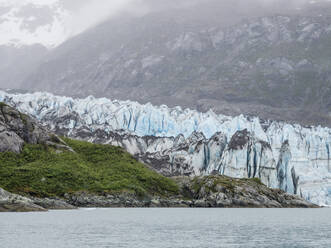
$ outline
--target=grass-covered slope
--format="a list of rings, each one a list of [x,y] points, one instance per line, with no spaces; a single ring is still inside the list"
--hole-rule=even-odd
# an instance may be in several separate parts
[[[178,187],[173,181],[162,176],[150,170],[140,163],[135,160],[132,156],[125,152],[121,148],[104,145],[97,145],[86,142],[76,141],[65,138],[65,142],[76,152],[72,152],[65,150],[61,151],[45,145],[35,145],[25,144],[23,150],[19,155],[11,152],[0,153],[0,187],[13,193],[24,194],[41,197],[62,196],[66,193],[72,193],[81,191],[99,194],[108,193],[114,193],[131,192],[141,196],[146,195],[155,195],[166,196],[173,195],[178,193]]]

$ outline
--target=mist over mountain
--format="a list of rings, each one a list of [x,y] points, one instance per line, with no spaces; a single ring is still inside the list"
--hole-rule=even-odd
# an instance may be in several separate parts
[[[327,1],[312,2],[304,1],[250,1],[217,1],[209,0],[192,2],[183,1],[176,5],[171,2],[152,1],[132,2],[110,19],[70,39],[47,54],[41,62],[38,68],[25,79],[21,87],[28,90],[49,91],[61,95],[106,97],[124,100],[136,100],[142,103],[165,104],[171,107],[178,105],[206,111],[212,108],[215,112],[229,115],[248,114],[267,119],[286,120],[309,124],[331,125],[331,97],[330,43],[331,33],[331,4]],[[134,11],[133,6],[138,6]]]
[[[0,0],[0,87],[5,88],[19,88],[22,81],[39,64],[42,57],[50,51],[72,37],[90,28],[111,17],[124,8],[131,0],[110,0],[102,1],[86,0],[82,1],[72,0]]]

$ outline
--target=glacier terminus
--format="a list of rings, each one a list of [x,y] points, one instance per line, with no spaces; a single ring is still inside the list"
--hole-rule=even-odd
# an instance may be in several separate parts
[[[228,176],[239,178],[260,178],[263,183],[270,187],[282,189],[289,193],[299,195],[313,203],[323,206],[331,205],[331,129],[319,126],[304,127],[298,124],[291,124],[286,122],[261,120],[257,117],[238,116],[234,117],[218,115],[211,111],[204,113],[178,107],[169,109],[166,105],[154,106],[150,104],[143,105],[136,102],[111,100],[110,99],[89,97],[84,99],[74,99],[69,97],[57,96],[47,93],[31,93],[19,94],[0,91],[0,101],[4,102],[15,107],[20,111],[31,115],[57,133],[71,137],[95,142],[120,146],[156,170],[167,176],[187,175],[191,176],[218,173]]]

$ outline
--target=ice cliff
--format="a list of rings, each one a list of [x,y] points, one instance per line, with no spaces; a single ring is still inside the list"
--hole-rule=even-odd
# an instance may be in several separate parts
[[[46,93],[22,94],[14,94],[0,91],[0,100],[17,108],[21,111],[33,116],[56,132],[78,138],[121,146],[158,171],[166,175],[195,175],[217,173],[239,178],[248,177],[258,177],[268,186],[282,189],[293,194],[297,194],[314,203],[321,205],[331,205],[331,129],[320,127],[303,127],[299,125],[282,122],[262,121],[258,118],[253,118],[242,116],[233,117],[217,115],[211,111],[203,113],[188,109],[172,108],[165,106],[142,105],[136,102],[111,100],[104,98],[97,99],[91,96],[85,99],[76,99],[58,96]]]

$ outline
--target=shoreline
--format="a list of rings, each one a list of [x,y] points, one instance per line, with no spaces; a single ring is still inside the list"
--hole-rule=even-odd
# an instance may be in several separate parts
[[[134,197],[126,195],[110,196],[82,195],[67,199],[33,198],[21,197],[16,200],[10,200],[5,203],[0,201],[0,212],[37,212],[58,211],[92,209],[113,209],[120,208],[133,209],[137,208],[142,209],[186,209],[209,208],[220,208],[218,209],[233,208],[269,209],[280,208],[331,208],[331,206],[318,206],[288,194],[289,199],[282,204],[271,202],[267,202],[263,204],[252,201],[254,200],[248,201],[233,199],[230,201],[214,201],[210,199],[197,199],[187,200],[176,198],[160,198],[138,199]]]
[[[42,198],[12,194],[0,188],[0,212],[26,212],[56,210],[64,210],[82,208],[322,208],[297,196],[289,194],[281,190],[269,188],[256,179],[237,179],[216,175],[211,176],[204,176],[192,178],[184,177],[173,178],[179,189],[178,194],[158,195],[146,194],[142,195],[132,192],[120,192],[116,194],[98,194],[91,192],[85,192],[65,193],[62,197]]]

